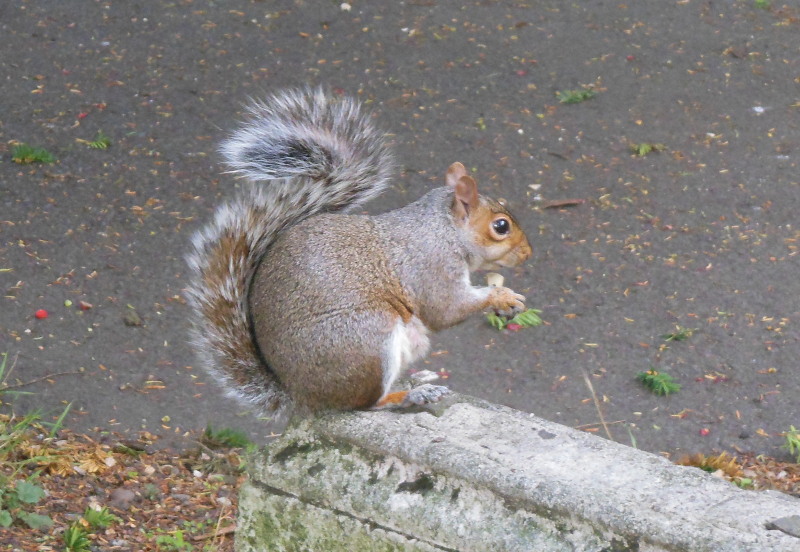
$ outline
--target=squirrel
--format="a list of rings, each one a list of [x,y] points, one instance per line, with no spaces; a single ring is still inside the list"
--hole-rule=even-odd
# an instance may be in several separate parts
[[[503,203],[478,194],[477,184],[460,162],[449,165],[442,185],[409,205],[374,216],[349,213],[383,192],[390,182],[394,160],[382,136],[357,101],[314,88],[284,91],[248,105],[245,121],[219,147],[229,169],[246,180],[243,192],[217,208],[212,221],[195,234],[187,260],[192,274],[186,296],[192,311],[192,342],[205,369],[234,396],[258,406],[263,411],[282,412],[288,408],[306,412],[401,407],[436,402],[449,393],[448,387],[424,384],[410,390],[391,392],[394,381],[408,365],[428,353],[429,333],[446,329],[487,308],[511,315],[524,309],[524,297],[505,287],[475,287],[470,282],[470,271],[520,265],[533,253],[525,234]]]

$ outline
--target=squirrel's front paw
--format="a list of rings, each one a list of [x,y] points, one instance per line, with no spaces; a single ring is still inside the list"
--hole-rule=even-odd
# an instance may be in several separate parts
[[[517,314],[525,309],[524,301],[525,297],[506,287],[493,287],[491,294],[491,307],[495,309],[499,315],[506,316],[512,316]]]

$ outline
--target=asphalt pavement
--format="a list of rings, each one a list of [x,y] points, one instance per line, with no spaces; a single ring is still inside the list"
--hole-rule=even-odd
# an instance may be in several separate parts
[[[514,332],[498,332],[478,317],[433,338],[433,354],[417,367],[438,371],[451,388],[600,434],[630,445],[675,457],[685,452],[749,451],[789,458],[781,446],[789,426],[800,427],[800,221],[800,9],[781,2],[672,0],[631,2],[495,1],[452,2],[212,1],[141,2],[9,1],[0,6],[0,259],[0,352],[7,353],[8,384],[33,394],[16,397],[2,408],[22,413],[38,407],[51,419],[72,404],[65,423],[84,431],[150,432],[169,444],[209,425],[242,429],[260,443],[281,426],[226,398],[198,368],[187,340],[186,267],[183,259],[190,236],[239,185],[220,168],[216,145],[234,125],[246,99],[294,86],[321,85],[366,102],[394,144],[400,168],[393,188],[368,208],[373,213],[400,206],[442,183],[446,167],[458,160],[474,171],[483,192],[505,197],[530,236],[535,255],[524,266],[506,273],[508,285],[527,296],[547,324]],[[652,395],[635,377],[650,369],[671,375],[682,389],[666,397]],[[57,158],[50,164],[13,163],[12,150],[17,142],[45,148]]]

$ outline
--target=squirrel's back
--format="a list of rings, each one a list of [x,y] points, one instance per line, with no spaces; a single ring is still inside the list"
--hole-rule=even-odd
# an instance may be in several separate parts
[[[361,111],[358,103],[350,99],[333,97],[318,89],[286,92],[249,105],[247,119],[220,147],[230,170],[248,180],[243,191],[216,210],[213,221],[193,236],[192,249],[187,258],[191,272],[187,295],[193,314],[192,342],[204,367],[232,394],[268,410],[280,410],[288,405],[288,397],[271,369],[264,363],[254,342],[249,319],[247,299],[249,286],[259,262],[281,231],[316,214],[326,212],[347,212],[381,193],[387,187],[392,167],[392,159],[381,134]]]

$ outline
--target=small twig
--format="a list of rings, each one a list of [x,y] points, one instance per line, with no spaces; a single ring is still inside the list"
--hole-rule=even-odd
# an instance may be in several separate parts
[[[566,153],[563,153],[552,151],[547,151],[547,154],[565,160],[569,160],[569,159]],[[571,153],[571,148],[567,153]]]
[[[602,422],[593,422],[595,423],[581,424],[583,425],[573,426],[574,429],[582,429],[596,426],[600,425],[604,425],[603,424]],[[625,420],[616,420],[618,421],[608,422],[605,424],[609,426],[617,424],[624,423],[627,421]]]
[[[193,536],[191,540],[197,541],[211,539],[213,539],[236,532],[236,524],[234,523],[225,527],[221,527],[222,522],[226,517],[226,511],[230,504],[224,505],[220,508],[215,528],[211,532],[200,535]]]
[[[59,376],[68,375],[75,375],[83,372],[77,371],[70,371],[68,372],[60,372],[46,375],[26,382],[14,385],[9,385],[2,387],[0,387],[0,391],[5,391],[9,389],[15,389],[23,387],[51,378]]]
[[[236,524],[218,528],[211,532],[193,536],[191,540],[197,541],[206,540],[233,533],[235,533],[236,529]]]
[[[599,401],[592,384],[585,370],[582,370],[583,377],[592,395],[593,400],[597,410],[600,421],[608,437],[612,442],[614,439],[610,432],[608,425],[605,420]]]
[[[193,439],[192,442],[199,446],[198,447],[202,449],[211,456],[214,457],[214,456],[218,456],[221,454],[219,452],[214,450],[205,444],[203,443],[198,439]]]

